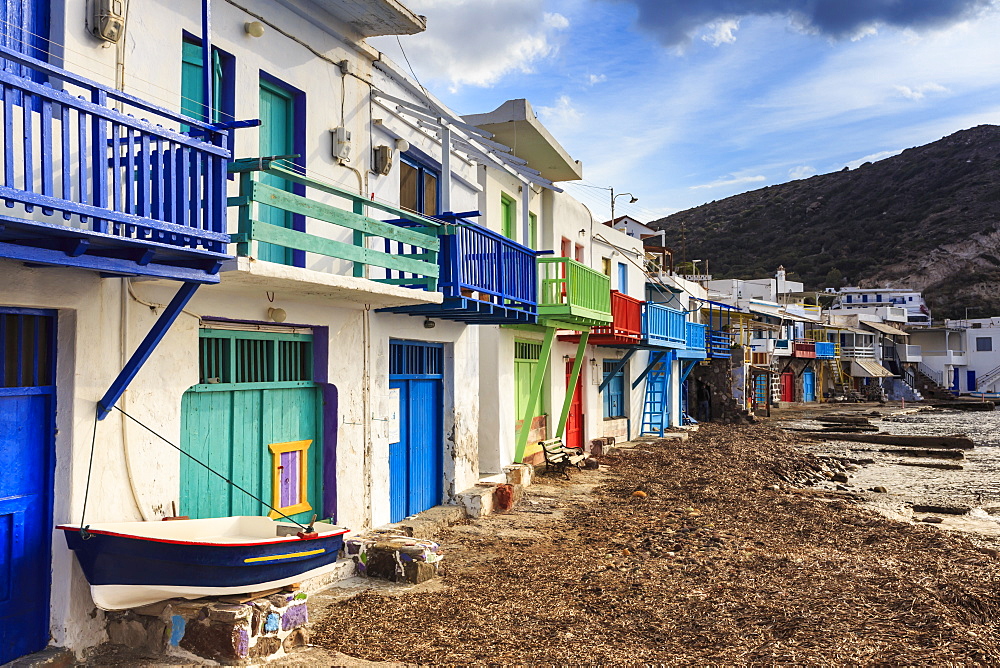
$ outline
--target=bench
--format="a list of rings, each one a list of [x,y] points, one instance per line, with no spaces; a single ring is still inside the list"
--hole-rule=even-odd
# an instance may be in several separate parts
[[[538,442],[544,453],[546,472],[553,470],[563,474],[568,481],[570,478],[568,469],[572,466],[580,468],[587,455],[581,449],[565,447],[561,439],[556,438]]]

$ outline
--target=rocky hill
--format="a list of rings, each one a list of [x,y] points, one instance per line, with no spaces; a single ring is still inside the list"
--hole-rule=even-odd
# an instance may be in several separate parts
[[[968,306],[970,318],[1000,314],[1000,126],[981,125],[875,163],[756,190],[680,212],[651,223],[653,228],[666,230],[666,243],[675,249],[677,259],[710,258],[710,272],[717,278],[771,276],[779,264],[811,290],[842,285],[908,287],[923,290],[936,318],[963,317]]]

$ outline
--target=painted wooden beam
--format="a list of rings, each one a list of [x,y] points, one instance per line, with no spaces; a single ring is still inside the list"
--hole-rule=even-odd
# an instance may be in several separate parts
[[[551,351],[556,332],[556,328],[547,328],[538,363],[535,367],[535,372],[532,377],[531,382],[529,399],[525,407],[521,426],[517,433],[514,459],[514,463],[521,463],[524,455],[533,417],[533,409],[541,395],[544,379],[548,372]]]
[[[589,338],[589,332],[584,332],[578,344],[576,355],[568,386],[564,400],[556,434],[556,438],[562,438],[568,418],[573,396],[575,392],[576,385],[585,356],[587,343]]]
[[[97,405],[97,420],[106,418],[129,384],[134,378],[193,296],[200,283],[184,282],[152,327]]]
[[[658,363],[668,354],[664,351],[662,352],[657,352],[651,353],[647,367],[643,370],[631,385],[632,389],[636,389],[641,382],[645,379],[655,366]]]
[[[630,348],[623,357],[623,358],[618,361],[614,368],[607,377],[603,379],[599,386],[598,393],[602,393],[607,386],[618,372],[622,370],[631,357],[633,356],[637,349],[635,348]]]

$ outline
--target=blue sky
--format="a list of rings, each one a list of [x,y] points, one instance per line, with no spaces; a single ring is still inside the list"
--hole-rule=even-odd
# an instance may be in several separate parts
[[[527,97],[542,120],[574,158],[583,160],[585,182],[565,186],[601,218],[608,218],[608,193],[593,186],[633,192],[639,200],[634,206],[619,198],[616,211],[647,220],[753,189],[876,160],[982,123],[1000,124],[1000,12],[994,0],[407,0],[406,4],[429,20],[427,33],[399,38],[414,71],[424,86],[460,114],[490,111],[509,98]],[[377,38],[372,43],[405,68],[396,38]]]

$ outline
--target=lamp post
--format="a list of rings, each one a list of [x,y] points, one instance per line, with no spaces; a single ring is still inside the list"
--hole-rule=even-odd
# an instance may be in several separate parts
[[[615,218],[615,201],[618,197],[629,196],[630,198],[630,203],[635,203],[639,200],[631,193],[623,193],[615,194],[613,186],[610,188],[611,194],[611,219],[612,227],[614,226]]]

